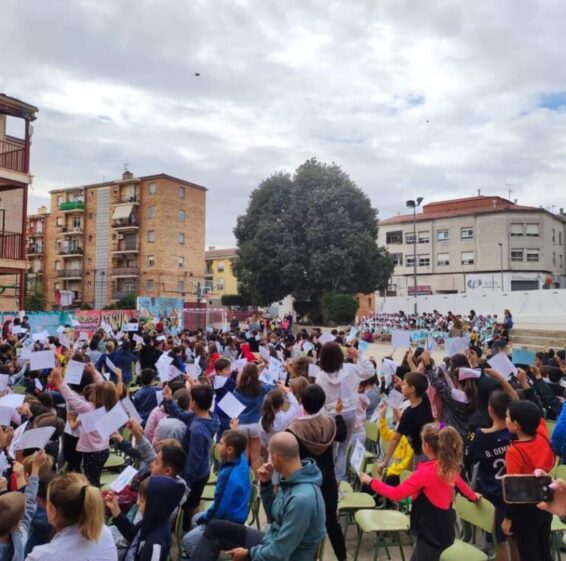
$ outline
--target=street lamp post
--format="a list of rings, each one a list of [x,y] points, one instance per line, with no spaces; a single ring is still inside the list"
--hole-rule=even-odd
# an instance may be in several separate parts
[[[500,248],[500,265],[501,283],[501,287],[502,293],[504,290],[504,284],[503,263],[503,244],[504,243],[500,242],[498,244]]]
[[[416,243],[417,245],[416,228],[416,211],[423,201],[423,197],[419,197],[415,200],[409,200],[406,202],[406,206],[413,209],[413,243],[414,247],[413,256],[413,277],[414,303],[414,313],[416,317],[418,309],[417,300],[417,250]]]

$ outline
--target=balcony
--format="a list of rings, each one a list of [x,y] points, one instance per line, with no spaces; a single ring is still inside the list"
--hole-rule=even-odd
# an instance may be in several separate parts
[[[73,228],[71,229],[63,228],[61,233],[65,236],[71,236],[75,235],[80,236],[84,235],[84,231],[83,231],[82,227],[80,228]]]
[[[111,275],[113,277],[137,277],[139,274],[139,267],[113,267]]]
[[[0,140],[0,168],[7,169],[18,172],[26,173],[25,158],[25,148],[20,144],[10,142],[2,140]]]
[[[28,257],[36,256],[40,256],[43,255],[44,251],[42,247],[34,246],[29,246],[27,249],[27,253]]]
[[[112,299],[114,300],[118,300],[129,295],[133,294],[137,294],[137,288],[134,286],[130,287],[129,287],[122,289],[118,289],[112,290],[111,295]]]
[[[82,257],[83,255],[83,249],[79,247],[71,247],[73,248],[60,249],[57,251],[58,255],[63,256],[63,258],[72,257]]]
[[[22,253],[22,233],[0,231],[0,259],[22,260],[26,258]]]
[[[44,235],[44,231],[42,231],[28,230],[27,235],[27,236],[31,238],[36,237],[43,237]]]
[[[112,252],[113,254],[128,253],[139,253],[139,247],[136,241],[132,242],[118,243],[115,247]]]
[[[74,212],[80,212],[84,211],[84,201],[77,200],[79,201],[70,201],[59,204],[59,209],[60,211],[69,213]]]
[[[127,204],[138,205],[140,204],[140,198],[139,194],[135,194],[137,195],[127,196],[120,196],[119,200],[114,203],[117,205],[123,205]]]
[[[135,220],[129,219],[121,219],[117,220],[112,220],[112,228],[117,231],[139,230],[140,226]]]
[[[82,274],[82,269],[65,269],[61,270],[57,270],[57,276],[58,278],[69,279],[82,279],[83,273]]]

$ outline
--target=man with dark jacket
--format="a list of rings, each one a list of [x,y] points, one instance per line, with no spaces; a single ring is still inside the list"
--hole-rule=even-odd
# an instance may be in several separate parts
[[[338,401],[335,418],[319,413],[325,404],[326,396],[321,386],[317,384],[311,384],[305,388],[301,400],[305,415],[291,423],[287,430],[295,435],[299,443],[300,459],[310,458],[315,461],[322,474],[322,481],[321,490],[325,505],[326,517],[326,529],[336,557],[338,561],[346,560],[346,550],[345,539],[337,517],[338,489],[335,476],[335,469],[333,455],[333,442],[343,442],[347,433],[347,429],[339,410],[342,402]]]

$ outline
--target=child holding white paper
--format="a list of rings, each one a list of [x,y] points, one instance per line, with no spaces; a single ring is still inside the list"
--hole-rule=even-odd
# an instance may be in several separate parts
[[[62,378],[61,368],[55,368],[52,373],[53,384],[58,387],[68,406],[78,414],[88,413],[102,407],[108,412],[115,406],[118,401],[119,396],[117,387],[111,382],[106,381],[96,383],[92,389],[88,400],[72,391]],[[99,487],[102,469],[109,455],[109,440],[101,438],[97,431],[91,431],[81,430],[78,444],[76,449],[83,454],[83,471],[92,485]],[[116,373],[121,381],[121,372],[118,368]]]
[[[263,403],[262,410],[262,416],[259,423],[260,431],[260,438],[262,446],[267,450],[271,437],[276,433],[286,430],[289,424],[295,420],[299,414],[299,403],[289,388],[280,382],[277,389],[268,393]],[[284,412],[284,406],[287,401],[290,407]]]

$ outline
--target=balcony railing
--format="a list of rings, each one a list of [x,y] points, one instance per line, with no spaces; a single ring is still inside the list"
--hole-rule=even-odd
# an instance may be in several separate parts
[[[0,231],[0,259],[5,259],[22,260],[25,258],[22,252],[22,234],[13,232]]]
[[[120,243],[116,245],[114,250],[113,248],[113,253],[128,252],[138,252],[139,248],[137,243],[138,242],[134,241],[132,242]]]
[[[123,289],[112,290],[112,299],[118,300],[131,294],[136,294],[137,292],[137,288],[135,287],[131,287]]]
[[[61,270],[58,270],[56,275],[60,278],[82,278],[82,274],[83,274],[81,269],[65,269]]]
[[[0,168],[3,168],[25,173],[26,172],[25,165],[25,148],[18,144],[5,141],[0,141]]]
[[[139,273],[139,268],[137,267],[114,267],[112,270],[112,276],[137,276]]]
[[[29,246],[27,249],[27,254],[30,255],[41,255],[45,252],[44,251],[42,247],[34,246]]]
[[[69,202],[64,202],[60,204],[59,205],[59,210],[62,211],[67,211],[84,210],[84,201],[67,201]]]

